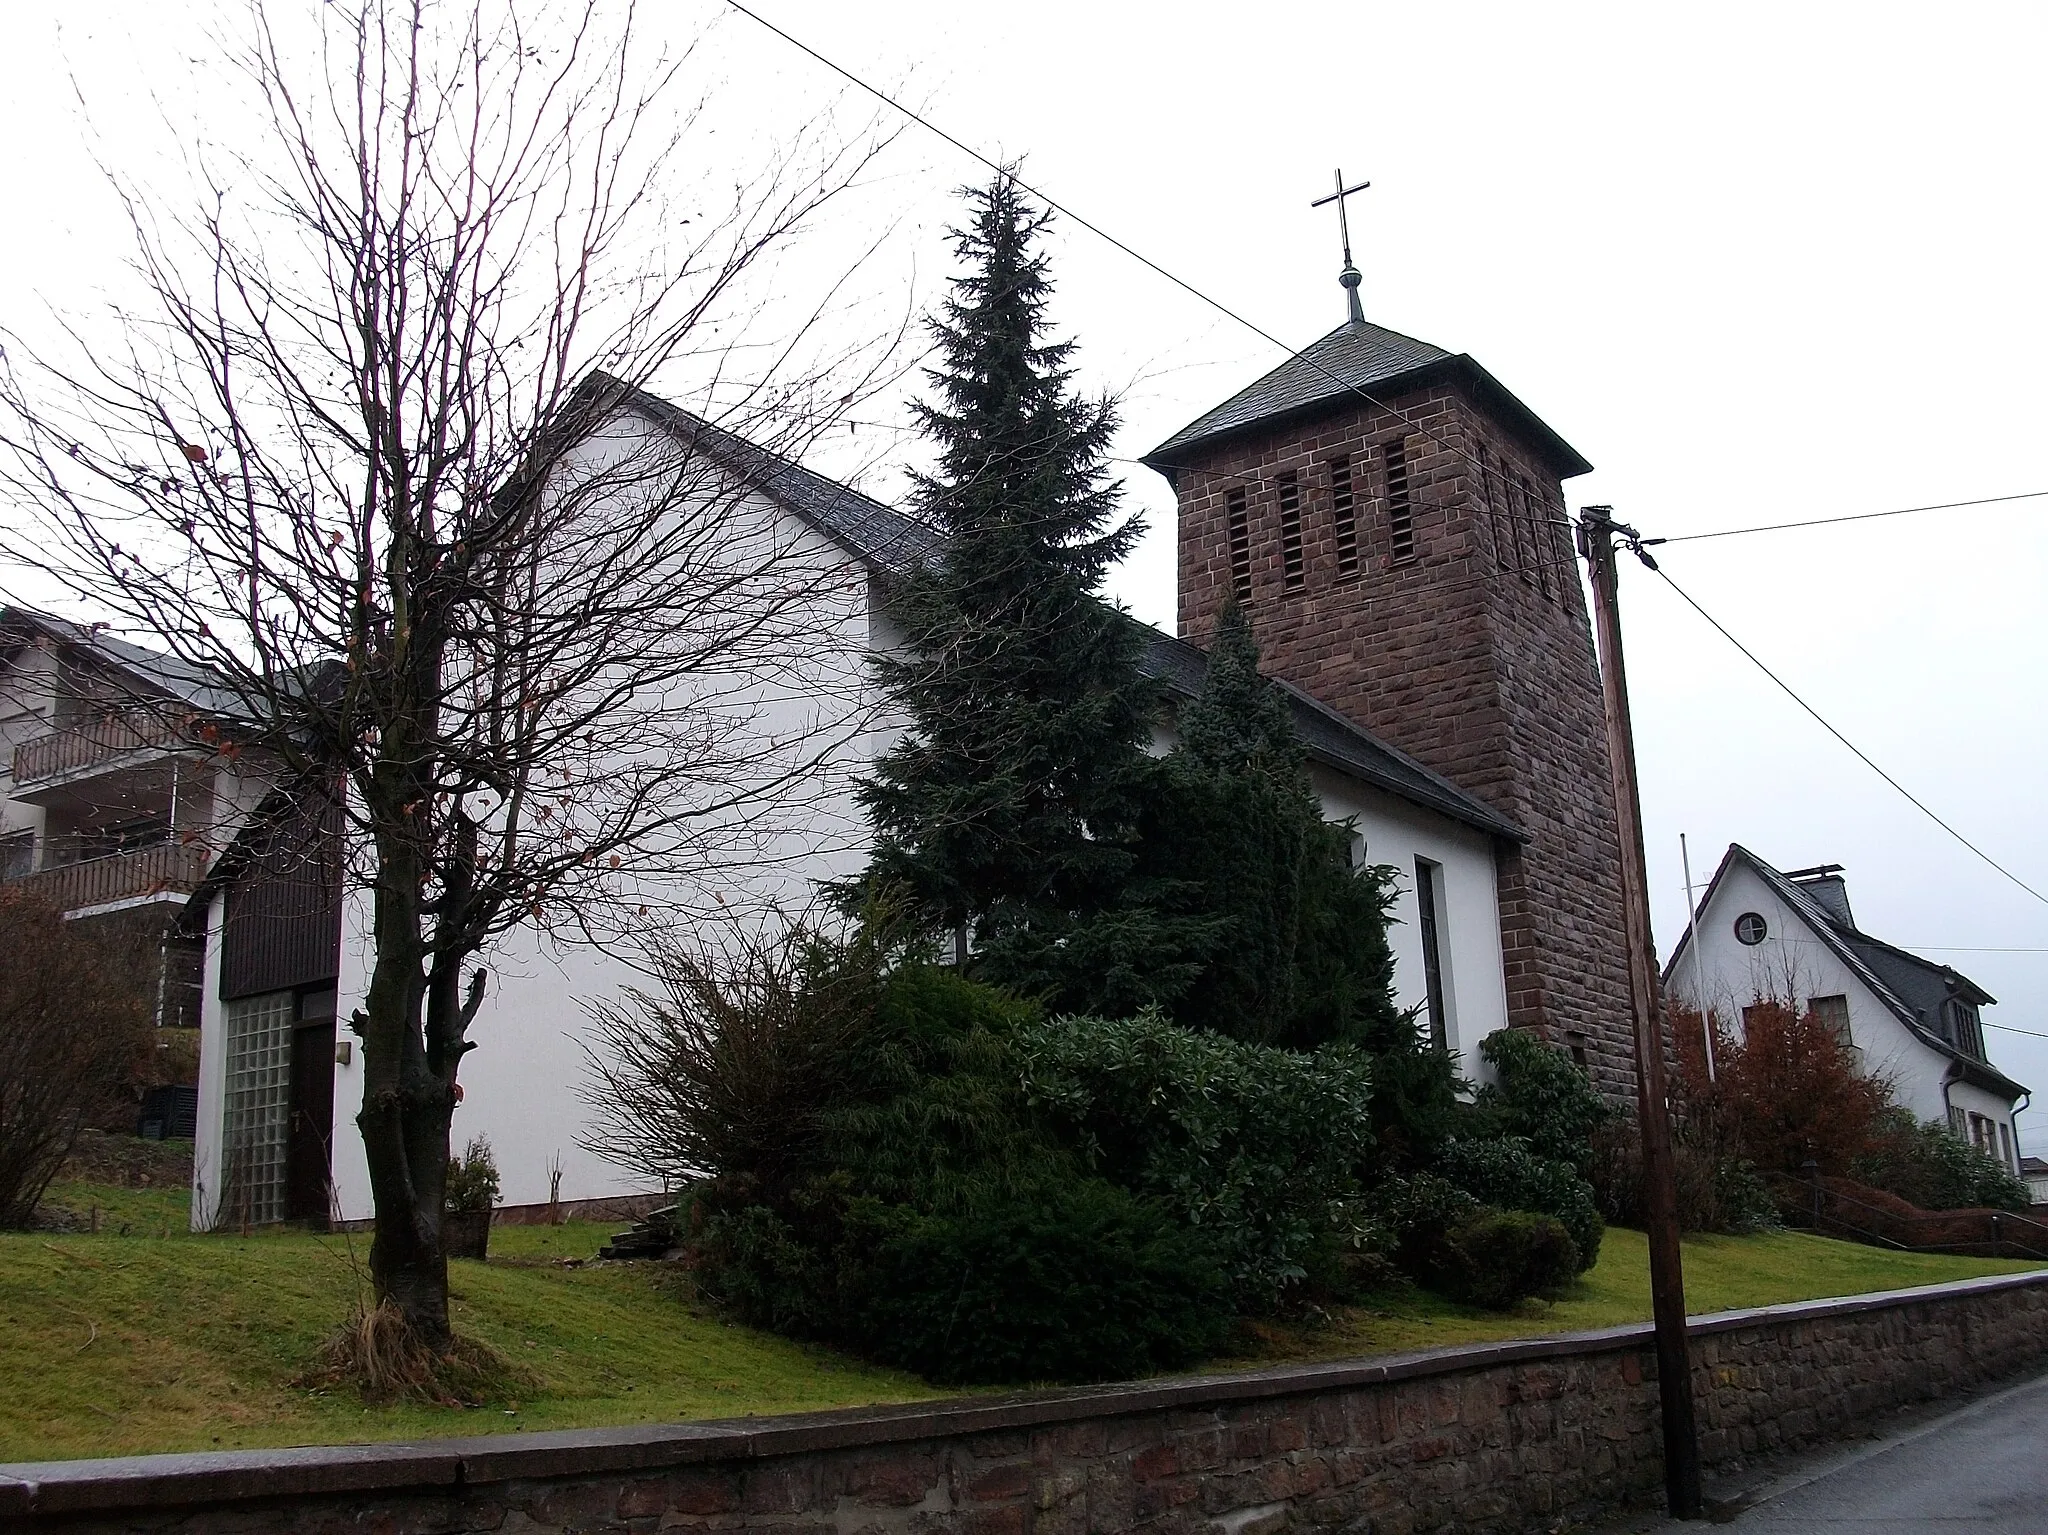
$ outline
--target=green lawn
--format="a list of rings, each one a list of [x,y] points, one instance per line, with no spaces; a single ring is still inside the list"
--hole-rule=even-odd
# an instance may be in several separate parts
[[[457,1325],[520,1361],[544,1384],[530,1399],[473,1409],[366,1408],[348,1392],[313,1392],[290,1385],[361,1291],[367,1238],[275,1233],[247,1237],[185,1234],[182,1194],[71,1184],[51,1198],[99,1230],[0,1236],[0,1461],[183,1449],[338,1442],[790,1412],[936,1396],[918,1379],[722,1322],[692,1302],[678,1273],[658,1264],[563,1267],[563,1258],[591,1256],[614,1224],[497,1228],[490,1264],[457,1263],[453,1278]],[[1639,1233],[1610,1231],[1599,1264],[1570,1298],[1503,1316],[1472,1311],[1408,1291],[1314,1329],[1271,1329],[1241,1364],[1410,1349],[1616,1324],[1648,1316],[1646,1247]],[[2018,1263],[1893,1254],[1793,1233],[1754,1238],[1706,1238],[1687,1244],[1688,1295],[1694,1312],[1903,1286],[2024,1268]]]

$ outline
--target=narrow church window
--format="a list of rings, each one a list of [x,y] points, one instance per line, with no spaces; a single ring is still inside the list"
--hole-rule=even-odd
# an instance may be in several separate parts
[[[1226,493],[1226,509],[1232,582],[1235,598],[1240,605],[1249,603],[1252,593],[1249,531],[1246,494],[1242,488],[1233,488]]]
[[[1524,514],[1528,518],[1537,584],[1544,596],[1549,597],[1551,585],[1550,559],[1546,552],[1546,540],[1543,535],[1546,519],[1545,510],[1532,494],[1526,477],[1516,476]]]
[[[1439,1050],[1448,1049],[1438,902],[1438,866],[1418,857],[1415,868],[1418,921],[1423,951],[1426,1004],[1432,1042]]]
[[[1304,559],[1300,488],[1297,472],[1289,471],[1279,476],[1278,495],[1281,520],[1282,555],[1285,586],[1290,589],[1301,588],[1304,580]]]
[[[1355,575],[1358,569],[1355,495],[1351,463],[1349,455],[1339,455],[1330,459],[1330,469],[1338,571],[1340,575]]]
[[[1384,451],[1389,520],[1390,558],[1396,563],[1414,558],[1415,546],[1410,481],[1404,442],[1397,441],[1388,443]]]

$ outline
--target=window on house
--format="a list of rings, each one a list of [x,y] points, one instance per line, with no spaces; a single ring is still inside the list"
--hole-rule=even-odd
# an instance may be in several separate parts
[[[1844,995],[1811,997],[1808,1003],[1808,1011],[1829,1030],[1839,1044],[1846,1049],[1854,1048],[1850,1030],[1848,998]]]
[[[1418,909],[1418,921],[1423,953],[1426,1004],[1432,1042],[1439,1049],[1448,1049],[1441,937],[1442,921],[1439,896],[1441,868],[1419,857],[1415,864],[1415,884]]]
[[[1252,591],[1248,511],[1245,491],[1240,487],[1226,492],[1226,512],[1232,585],[1235,598],[1240,605],[1250,602]]]
[[[11,881],[21,879],[33,872],[34,856],[34,832],[26,831],[0,837],[0,881]]]
[[[1948,1119],[1950,1132],[1960,1139],[1966,1137],[1965,1113],[1960,1107],[1950,1106],[1948,1110]]]
[[[1390,559],[1397,563],[1413,559],[1415,555],[1415,541],[1409,467],[1404,443],[1398,441],[1387,444],[1384,452],[1388,513]]]
[[[298,1000],[290,990],[229,1001],[223,1010],[227,1051],[224,1098],[222,1156],[216,1207],[222,1220],[230,1224],[260,1224],[284,1219],[286,1153],[290,1108],[292,1038]]]
[[[2005,1167],[2017,1173],[2017,1165],[2013,1153],[2013,1144],[2009,1126],[2003,1122],[1998,1122],[1997,1129],[1999,1143],[2000,1159]]]
[[[1533,569],[1537,587],[1546,598],[1551,594],[1551,569],[1545,550],[1543,509],[1532,494],[1527,478],[1517,475],[1517,485],[1522,511],[1528,523]]]
[[[1948,1031],[1952,1042],[1957,1048],[1978,1059],[1986,1059],[1980,1014],[1976,1005],[1960,999],[1950,999],[1946,1004]]]
[[[1355,493],[1351,461],[1347,454],[1330,459],[1331,488],[1338,573],[1342,575],[1355,575],[1358,569]]]
[[[1280,475],[1278,481],[1278,496],[1281,530],[1281,546],[1284,583],[1287,589],[1299,589],[1304,583],[1304,557],[1300,486],[1297,472],[1289,471]]]

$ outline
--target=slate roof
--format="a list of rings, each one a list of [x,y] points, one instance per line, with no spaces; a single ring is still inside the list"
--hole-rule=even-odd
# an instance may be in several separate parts
[[[174,698],[201,712],[221,719],[249,719],[247,701],[211,669],[121,640],[92,627],[30,608],[11,606],[0,610],[0,634],[12,629],[33,629],[56,641],[83,650],[139,686],[146,696]]]
[[[623,392],[619,404],[672,431],[739,476],[744,483],[765,493],[873,567],[899,574],[936,553],[940,541],[937,532],[916,519],[743,438],[646,391],[594,374],[586,384],[610,385]]]
[[[598,375],[622,391],[618,403],[681,435],[742,475],[757,488],[835,540],[872,569],[895,575],[939,554],[942,536],[928,525],[715,426],[685,409]],[[1297,729],[1312,760],[1318,761],[1419,805],[1507,840],[1528,841],[1522,828],[1445,779],[1284,681]],[[1141,669],[1183,699],[1198,695],[1206,669],[1207,655],[1198,647],[1141,624],[1147,638]]]
[[[1919,1040],[1964,1067],[1959,1079],[2014,1098],[2031,1092],[1985,1061],[1953,1045],[1939,1033],[1940,1004],[1952,993],[1985,1005],[1996,1000],[1961,973],[1875,939],[1841,920],[1792,880],[1739,844],[1732,844],[1700,900],[1703,912],[1728,871],[1739,861],[1752,870]],[[1662,974],[1667,988],[1691,939],[1690,925],[1681,936]]]
[[[1378,398],[1440,380],[1455,380],[1528,441],[1563,479],[1591,471],[1591,464],[1473,359],[1368,322],[1348,320],[1240,392],[1197,418],[1143,457],[1141,461],[1171,478],[1175,469],[1184,465],[1189,450],[1258,426],[1270,425],[1364,391]]]
[[[1518,842],[1530,841],[1528,832],[1446,779],[1377,737],[1292,684],[1282,680],[1277,683],[1288,698],[1294,727],[1311,759],[1497,837]],[[1164,683],[1178,697],[1189,700],[1199,695],[1207,669],[1207,653],[1190,643],[1143,625],[1149,644],[1140,669]]]

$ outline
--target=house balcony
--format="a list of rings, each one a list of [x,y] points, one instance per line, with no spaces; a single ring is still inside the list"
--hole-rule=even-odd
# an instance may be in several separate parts
[[[154,897],[182,897],[190,894],[202,881],[210,861],[210,850],[201,844],[163,843],[45,869],[16,881],[18,887],[68,912]]]
[[[169,722],[142,716],[114,716],[88,720],[21,742],[13,751],[11,763],[12,797],[32,803],[89,779],[158,762],[168,753],[186,744],[181,730]]]

